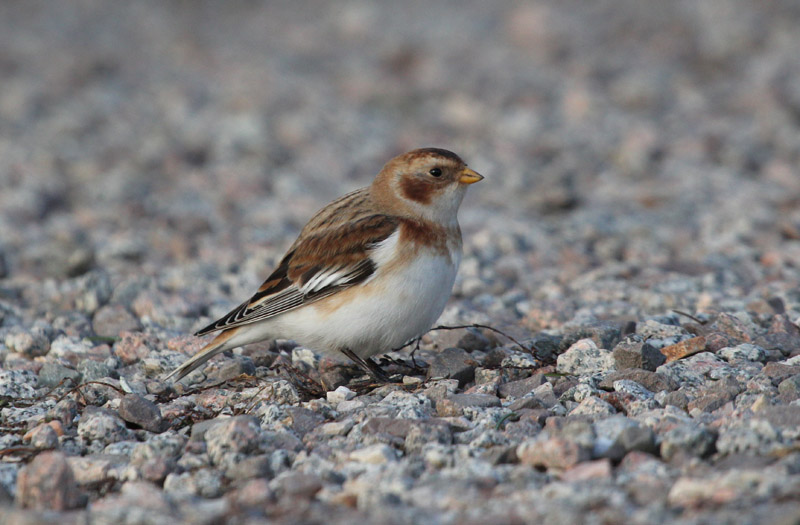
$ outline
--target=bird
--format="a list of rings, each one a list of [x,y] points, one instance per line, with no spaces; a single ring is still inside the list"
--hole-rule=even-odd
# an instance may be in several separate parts
[[[413,150],[395,157],[386,163],[370,185],[347,194],[331,202],[310,219],[274,270],[252,296],[227,314],[196,332],[196,337],[219,332],[215,337],[165,378],[177,382],[221,352],[260,341],[279,338],[293,340],[303,346],[326,355],[343,354],[375,379],[386,383],[388,377],[370,357],[391,351],[425,333],[440,316],[451,294],[462,253],[462,237],[457,215],[468,186],[485,178],[469,167],[457,154],[444,149],[428,147]]]

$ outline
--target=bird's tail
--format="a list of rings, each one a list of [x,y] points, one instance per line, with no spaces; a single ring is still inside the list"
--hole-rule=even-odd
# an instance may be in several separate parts
[[[164,379],[176,382],[192,372],[220,353],[240,345],[232,340],[237,331],[235,328],[221,333],[206,345],[193,356],[167,375]]]

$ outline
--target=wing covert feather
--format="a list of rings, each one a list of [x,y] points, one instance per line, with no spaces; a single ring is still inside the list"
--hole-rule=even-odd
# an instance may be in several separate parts
[[[263,320],[316,301],[367,280],[375,272],[376,266],[370,255],[374,248],[397,231],[399,222],[395,217],[377,213],[364,213],[350,217],[345,223],[315,216],[317,228],[311,231],[306,227],[276,268],[252,297],[221,318],[197,332],[198,336]],[[358,197],[358,191],[351,196]]]

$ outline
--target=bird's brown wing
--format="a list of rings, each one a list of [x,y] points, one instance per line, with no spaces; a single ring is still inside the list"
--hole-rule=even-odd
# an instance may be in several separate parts
[[[331,221],[331,225],[321,224],[311,231],[304,231],[274,271],[251,298],[224,316],[194,334],[200,336],[210,333],[260,321],[316,301],[363,282],[373,275],[377,266],[371,255],[377,246],[398,231],[399,223],[396,218],[378,213],[369,213],[354,217],[353,221]]]

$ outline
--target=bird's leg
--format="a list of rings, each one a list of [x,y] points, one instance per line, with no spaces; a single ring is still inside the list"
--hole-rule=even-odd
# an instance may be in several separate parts
[[[368,358],[366,360],[357,355],[351,350],[347,348],[344,348],[340,351],[376,380],[383,383],[389,383],[391,378],[376,364]]]

